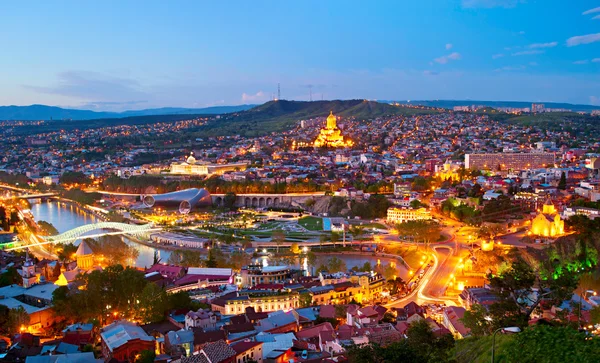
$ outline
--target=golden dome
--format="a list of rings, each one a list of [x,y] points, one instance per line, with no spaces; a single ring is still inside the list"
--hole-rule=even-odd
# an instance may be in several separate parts
[[[336,116],[333,115],[332,111],[330,111],[330,115],[327,118],[327,128],[329,129],[333,129],[337,127],[336,122]]]

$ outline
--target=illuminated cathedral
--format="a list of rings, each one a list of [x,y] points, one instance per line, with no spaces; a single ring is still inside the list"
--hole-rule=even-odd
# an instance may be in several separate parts
[[[327,118],[326,127],[321,129],[319,134],[314,142],[314,147],[330,147],[334,148],[345,147],[351,147],[354,143],[350,140],[344,140],[344,136],[341,134],[341,130],[337,126],[336,115],[335,117],[331,111],[330,114]]]
[[[551,237],[559,236],[564,234],[564,223],[550,199],[549,198],[543,206],[542,212],[537,215],[532,221],[531,228],[531,233],[538,236]]]

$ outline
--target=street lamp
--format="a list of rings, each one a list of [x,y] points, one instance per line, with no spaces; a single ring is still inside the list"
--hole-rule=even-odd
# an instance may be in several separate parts
[[[581,317],[582,303],[585,298],[587,298],[587,294],[591,294],[595,296],[598,294],[593,290],[587,290],[582,293],[580,293],[580,298],[578,314],[578,328],[582,327],[581,326]]]
[[[493,332],[493,338],[492,353],[491,362],[494,363],[495,355],[495,336],[497,332],[502,331],[502,332],[517,333],[521,332],[521,329],[518,327],[502,327],[504,328],[499,328]]]

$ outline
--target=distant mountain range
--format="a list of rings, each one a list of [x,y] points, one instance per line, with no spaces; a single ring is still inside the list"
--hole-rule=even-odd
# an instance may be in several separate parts
[[[222,114],[243,111],[256,106],[257,105],[218,106],[203,108],[162,108],[117,112],[99,112],[88,110],[69,109],[54,106],[38,105],[31,105],[29,106],[0,106],[0,120],[88,120],[99,119],[120,118],[136,116],[175,115],[179,114],[208,115]]]
[[[411,100],[409,101],[405,100],[403,101],[379,101],[382,102],[397,102],[403,104],[419,105],[451,109],[455,106],[482,105],[495,108],[500,107],[505,107],[520,108],[531,107],[532,103],[544,104],[546,108],[568,109],[573,111],[592,112],[590,111],[600,109],[600,106],[564,103],[546,102],[533,102],[511,101],[490,101],[468,100]]]

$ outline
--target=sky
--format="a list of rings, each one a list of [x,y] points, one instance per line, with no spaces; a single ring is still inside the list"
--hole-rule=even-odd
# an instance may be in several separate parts
[[[281,98],[300,100],[324,99],[422,100],[439,99],[501,100],[543,102],[564,102],[600,105],[600,0],[490,0],[266,1],[132,1],[57,1],[0,1],[0,105],[44,104],[86,109],[116,111],[162,107],[198,107],[260,103],[277,96],[277,83],[281,88]]]

